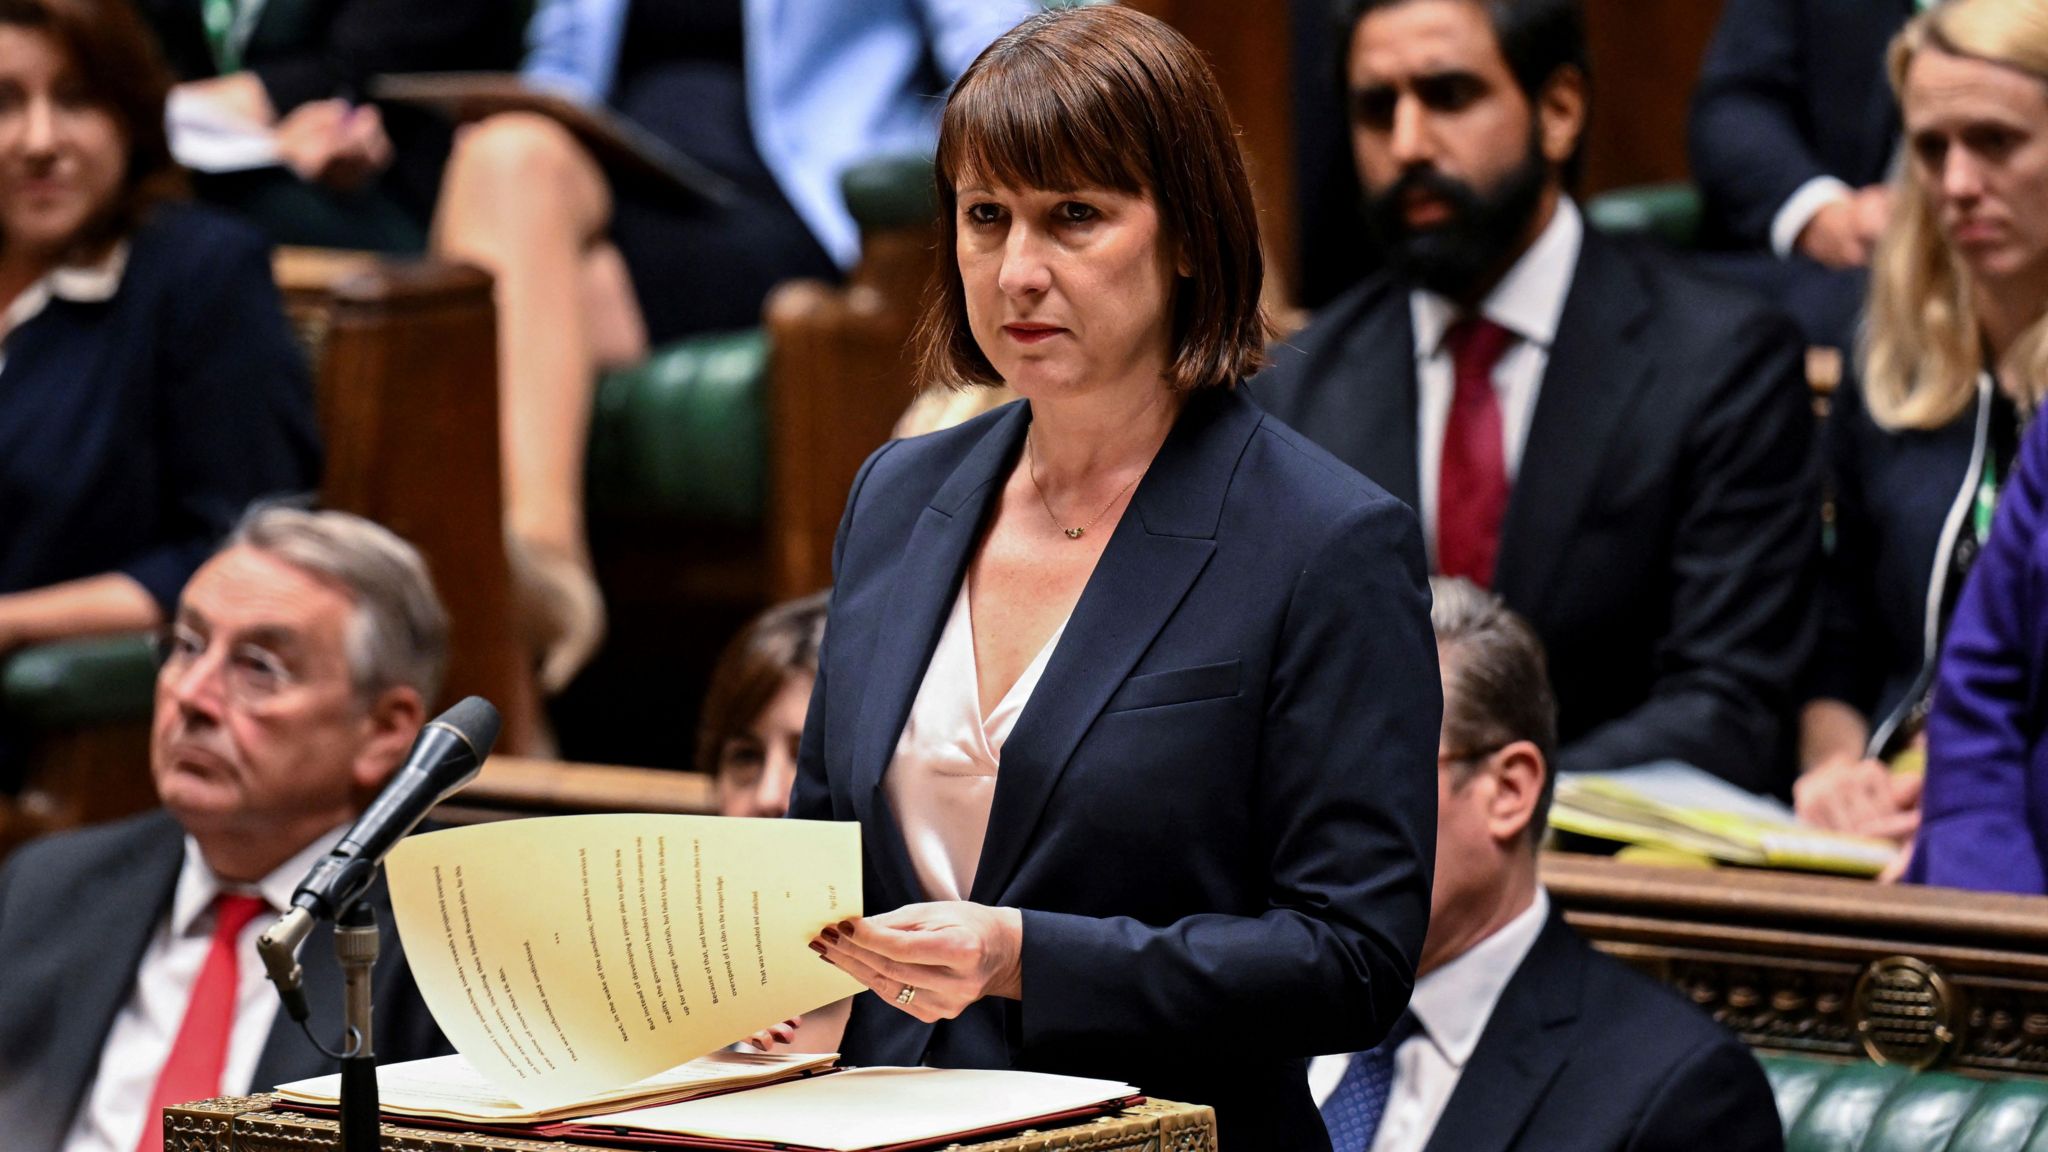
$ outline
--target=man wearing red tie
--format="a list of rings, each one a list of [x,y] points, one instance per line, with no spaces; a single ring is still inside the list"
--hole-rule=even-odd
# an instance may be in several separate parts
[[[164,1106],[225,1094],[243,1094],[337,1069],[279,1009],[253,947],[257,936],[287,907],[299,879],[328,850],[406,756],[445,666],[447,620],[416,551],[389,532],[352,515],[273,508],[255,511],[187,584],[164,640],[152,731],[151,772],[165,810],[36,842],[15,852],[0,870],[0,1144],[12,1152],[159,1152]],[[373,1041],[380,1060],[412,1059],[448,1051],[406,972],[381,882],[367,896],[382,914]],[[321,927],[301,950],[313,1034],[340,1048],[341,981],[328,928]]]
[[[1250,386],[1257,402],[1417,508],[1435,571],[1490,587],[1533,624],[1547,648],[1559,702],[1564,772],[1679,759],[1761,793],[1789,788],[1793,682],[1811,646],[1819,525],[1813,432],[1796,329],[1763,303],[1695,276],[1656,253],[1625,248],[1590,231],[1564,188],[1575,162],[1592,92],[1578,0],[1356,0],[1343,26],[1352,146],[1384,267],[1325,307]]]

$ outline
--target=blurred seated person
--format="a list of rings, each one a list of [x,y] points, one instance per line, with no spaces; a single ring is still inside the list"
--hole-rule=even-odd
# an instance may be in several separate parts
[[[440,177],[451,143],[451,126],[427,110],[364,103],[371,80],[386,73],[462,70],[509,70],[518,62],[519,22],[508,0],[132,0],[152,25],[178,83],[171,101],[173,145],[193,172],[198,196],[254,220],[276,243],[398,252],[422,251]],[[279,162],[250,168],[212,162],[180,137],[192,121],[233,123],[246,131],[274,133]]]
[[[1901,93],[1910,162],[1928,196],[1916,227],[1940,233],[1947,243],[1924,242],[1920,275],[1929,304],[1903,314],[1925,328],[1922,340],[1902,340],[1894,352],[1903,363],[1964,378],[1935,393],[1955,421],[1999,424],[1998,405],[2010,402],[2005,437],[2036,408],[2048,374],[2048,56],[2048,0],[1952,0],[1914,21],[1894,48],[1893,73]],[[2048,556],[2048,424],[2036,419],[2019,436],[2019,457],[1998,459],[2011,478],[1997,494],[1997,516],[1955,607],[1940,655],[1928,720],[1924,812],[1907,879],[1929,884],[2036,893],[2048,891],[2048,742],[2044,742],[2043,660],[2048,651],[2048,618],[2040,599]],[[1981,504],[1997,486],[1986,478],[1952,495],[1958,534],[1971,538]],[[1958,544],[1933,554],[1938,575],[1945,564],[1952,584]],[[1985,436],[1985,456],[1997,457],[1998,433]],[[1915,248],[1879,256],[1911,259]]]
[[[1497,598],[1462,579],[1434,577],[1431,585],[1444,705],[1438,760],[1438,831],[1429,926],[1408,1011],[1380,1047],[1358,1054],[1316,1057],[1309,1065],[1309,1082],[1337,1152],[1590,1152],[1697,1147],[1704,1134],[1722,1152],[1775,1152],[1783,1142],[1773,1096],[1761,1068],[1738,1039],[1666,987],[1593,950],[1568,928],[1539,883],[1538,854],[1553,789],[1556,712],[1540,640]]]
[[[692,333],[757,326],[768,290],[792,277],[835,277],[858,256],[858,235],[837,187],[843,169],[872,156],[930,151],[941,90],[995,37],[1032,10],[1026,0],[838,0],[780,9],[765,0],[688,4],[656,0],[542,0],[533,17],[524,72],[529,83],[610,108],[733,182],[738,197],[726,205],[693,200],[643,179],[616,184],[591,154],[554,120],[527,112],[496,115],[460,132],[434,223],[434,250],[484,267],[496,276],[506,525],[542,690],[557,693],[588,660],[603,637],[604,610],[587,555],[582,493],[590,405],[599,370],[643,360],[649,349]]]
[[[142,27],[122,0],[0,0],[0,465],[0,658],[24,645],[93,634],[154,628],[167,619],[183,584],[252,498],[310,489],[317,482],[318,448],[310,380],[272,278],[267,246],[252,229],[203,209],[171,203],[182,187],[162,130],[166,79]],[[5,750],[0,748],[0,783],[11,783]]]
[[[436,693],[446,661],[447,620],[417,551],[387,530],[352,515],[269,507],[254,511],[187,585],[165,638],[151,731],[150,769],[163,810],[31,842],[0,867],[0,1125],[9,1152],[156,1152],[165,1105],[254,1091],[339,1070],[286,1015],[255,951],[255,940],[283,912],[310,867],[330,850],[407,754]],[[374,981],[376,1053],[388,1063],[450,1051],[411,982],[381,879],[364,897],[379,914],[380,956]],[[342,982],[329,926],[321,925],[301,948],[312,1034],[331,1046],[342,1041]]]
[[[1689,127],[1690,169],[1705,198],[1704,264],[1767,294],[1799,319],[1811,343],[1846,348],[1862,298],[1864,276],[1892,208],[1886,177],[1897,151],[1899,119],[1884,73],[1885,45],[1924,0],[1727,0],[1694,91]]]
[[[696,745],[695,768],[716,780],[720,814],[728,816],[779,817],[785,814],[795,774],[796,756],[816,675],[826,621],[827,591],[778,604],[754,619],[727,645],[714,669],[703,705]]]
[[[1825,439],[1835,498],[1835,544],[1825,566],[1823,633],[1802,726],[1803,774],[1794,791],[1802,817],[1821,826],[1902,840],[1910,837],[1919,812],[1920,776],[1888,771],[1886,764],[1914,746],[1924,727],[1942,639],[1967,575],[1990,534],[1997,499],[2016,462],[2022,428],[2048,384],[2048,153],[2048,103],[2026,72],[2045,32],[2026,27],[2044,8],[1989,0],[1962,0],[1914,24],[1901,40],[1893,67],[1908,129],[1906,162],[1895,183],[1896,213],[1876,252],[1857,386],[1839,389]]]
[[[1347,69],[1353,150],[1384,265],[1323,309],[1302,333],[1275,346],[1273,365],[1252,382],[1258,402],[1419,511],[1432,569],[1496,590],[1544,639],[1560,709],[1559,771],[1616,769],[1662,760],[1683,761],[1756,793],[1790,789],[1796,682],[1811,653],[1819,534],[1812,429],[1797,332],[1779,313],[1656,252],[1623,246],[1589,229],[1563,185],[1581,144],[1590,95],[1582,9],[1575,0],[1353,0]]]

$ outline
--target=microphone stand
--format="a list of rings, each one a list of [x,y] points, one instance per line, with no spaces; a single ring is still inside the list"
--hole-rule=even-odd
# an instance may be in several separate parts
[[[349,1044],[342,1062],[339,1097],[341,1152],[380,1152],[381,1135],[376,1062],[373,1040],[373,971],[380,947],[375,912],[366,902],[358,902],[345,910],[337,922],[334,936],[336,955],[344,977],[344,1018]]]

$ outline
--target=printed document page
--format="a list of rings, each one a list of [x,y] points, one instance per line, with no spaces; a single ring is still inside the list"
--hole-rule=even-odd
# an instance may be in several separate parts
[[[407,837],[388,854],[386,868],[397,926],[415,982],[443,1032],[476,1070],[526,1110],[552,1110],[674,1068],[769,1025],[861,991],[861,986],[807,948],[821,928],[862,911],[859,828],[852,823],[635,814],[522,818]]]

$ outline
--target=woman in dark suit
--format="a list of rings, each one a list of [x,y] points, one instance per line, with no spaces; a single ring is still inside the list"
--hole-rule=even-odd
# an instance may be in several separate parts
[[[1801,817],[1824,826],[1897,840],[1910,839],[1919,820],[1923,776],[1887,766],[1918,743],[1937,696],[1937,658],[1967,579],[1987,546],[1995,513],[2020,458],[2021,431],[2048,391],[2048,89],[2048,7],[2039,0],[1957,0],[1916,17],[1894,42],[1888,66],[1907,126],[1905,158],[1893,183],[1894,214],[1876,252],[1855,383],[1838,392],[1825,439],[1835,505],[1835,536],[1824,572],[1824,626],[1802,724],[1802,774],[1794,792]]]
[[[1434,748],[1441,705],[1418,526],[1406,507],[1257,408],[1234,384],[1255,369],[1264,336],[1256,221],[1242,162],[1214,79],[1193,47],[1159,22],[1124,9],[1098,6],[1033,16],[987,50],[959,83],[944,113],[937,165],[946,254],[920,338],[927,381],[1009,384],[1025,399],[944,432],[885,446],[860,471],[839,533],[828,638],[799,757],[791,815],[862,823],[867,917],[826,930],[815,948],[878,995],[857,997],[841,1050],[856,1063],[1025,1068],[1124,1078],[1152,1094],[1216,1105],[1228,1146],[1328,1147],[1303,1077],[1306,1056],[1371,1047],[1404,1008],[1426,924],[1434,832]]]
[[[137,20],[123,0],[0,0],[0,467],[0,657],[19,646],[86,634],[151,628],[166,619],[185,580],[252,498],[313,487],[318,460],[309,378],[272,281],[266,245],[249,228],[201,210],[169,204],[180,183],[163,135],[163,102],[168,80]]]

